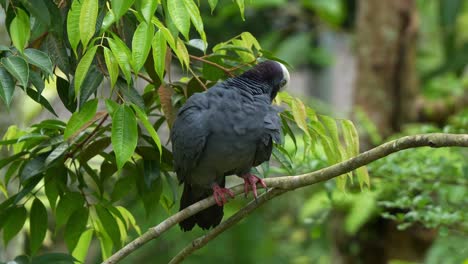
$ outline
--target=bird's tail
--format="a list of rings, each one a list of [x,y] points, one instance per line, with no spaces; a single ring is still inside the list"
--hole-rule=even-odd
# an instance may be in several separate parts
[[[223,206],[214,205],[178,223],[183,231],[191,231],[196,224],[203,229],[208,229],[216,226],[221,222],[223,215]],[[181,210],[199,201],[212,195],[213,192],[212,189],[202,189],[194,188],[188,183],[184,184],[184,188],[180,203],[180,210]],[[224,182],[223,182],[221,187],[224,187]]]

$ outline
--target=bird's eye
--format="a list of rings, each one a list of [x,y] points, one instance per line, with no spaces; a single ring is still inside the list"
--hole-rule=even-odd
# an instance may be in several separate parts
[[[280,82],[280,87],[284,87],[285,86],[287,81],[284,79]]]

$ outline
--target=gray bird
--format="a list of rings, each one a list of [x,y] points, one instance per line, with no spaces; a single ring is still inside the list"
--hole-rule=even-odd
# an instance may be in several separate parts
[[[269,160],[274,142],[280,142],[281,124],[277,108],[270,105],[280,89],[289,83],[289,73],[283,64],[273,61],[264,61],[241,75],[217,84],[203,93],[197,93],[190,97],[178,113],[171,132],[172,146],[176,172],[180,183],[184,183],[184,188],[180,203],[180,210],[213,194],[217,204],[190,217],[180,223],[181,230],[190,231],[196,224],[203,229],[208,229],[216,226],[220,223],[223,216],[223,206],[227,201],[227,196],[235,197],[232,191],[225,187],[225,176],[236,175],[245,179],[244,188],[246,196],[251,188],[256,199],[257,195],[256,186],[257,181],[266,189],[266,183],[260,178],[250,173],[251,168]]]

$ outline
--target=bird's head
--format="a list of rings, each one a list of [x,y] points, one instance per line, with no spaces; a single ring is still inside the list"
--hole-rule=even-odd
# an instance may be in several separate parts
[[[259,63],[251,69],[243,73],[240,77],[246,78],[258,83],[265,84],[264,86],[266,90],[265,92],[269,94],[272,101],[275,98],[279,90],[284,88],[289,85],[290,77],[289,73],[287,69],[282,63],[270,60]]]

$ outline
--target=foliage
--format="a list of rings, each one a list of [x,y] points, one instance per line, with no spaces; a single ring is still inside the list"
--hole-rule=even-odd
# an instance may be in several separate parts
[[[0,206],[0,227],[5,245],[24,229],[25,223],[29,221],[29,255],[34,256],[39,252],[47,234],[62,234],[69,253],[79,261],[84,261],[91,241],[97,237],[104,260],[136,234],[140,234],[140,228],[133,213],[124,206],[130,201],[136,200],[142,202],[148,217],[158,209],[158,203],[169,212],[178,198],[175,179],[172,174],[172,154],[160,138],[165,124],[170,128],[177,110],[192,94],[206,90],[218,81],[236,75],[263,58],[277,59],[262,48],[256,38],[247,31],[218,43],[209,43],[204,28],[203,17],[196,2],[192,0],[156,1],[148,0],[125,1],[119,0],[104,1],[92,0],[52,2],[44,0],[30,1],[0,1],[6,12],[6,24],[13,46],[0,46],[0,96],[7,107],[14,103],[14,93],[24,93],[57,117],[36,122],[26,129],[13,125],[8,129],[0,143],[11,155],[0,160],[0,167],[4,173],[0,182],[0,189],[4,198]],[[281,114],[284,132],[290,143],[287,151],[283,145],[276,145],[273,155],[282,172],[295,173],[293,158],[299,153],[305,158],[312,150],[325,154],[324,164],[334,164],[357,154],[359,144],[355,128],[349,120],[336,120],[324,115],[318,115],[298,99],[282,93],[277,100],[287,108]],[[45,89],[56,89],[63,107],[52,104],[42,95]],[[171,79],[172,58],[177,60],[185,76],[177,80]],[[355,171],[361,188],[370,184],[365,167]],[[68,121],[58,117],[60,108],[66,108],[72,115]],[[350,174],[340,177],[337,183],[340,189],[344,190]],[[147,84],[143,91],[136,86],[137,80],[144,80]],[[235,1],[244,18],[244,1]],[[53,228],[48,225],[49,215],[56,219]],[[211,11],[215,10],[217,1],[209,1]],[[39,257],[32,257],[32,263],[38,262]],[[73,260],[56,258],[55,262]],[[298,137],[302,137],[302,145],[298,146]],[[268,165],[264,165],[264,172],[268,175]],[[326,7],[312,5],[316,10]]]

